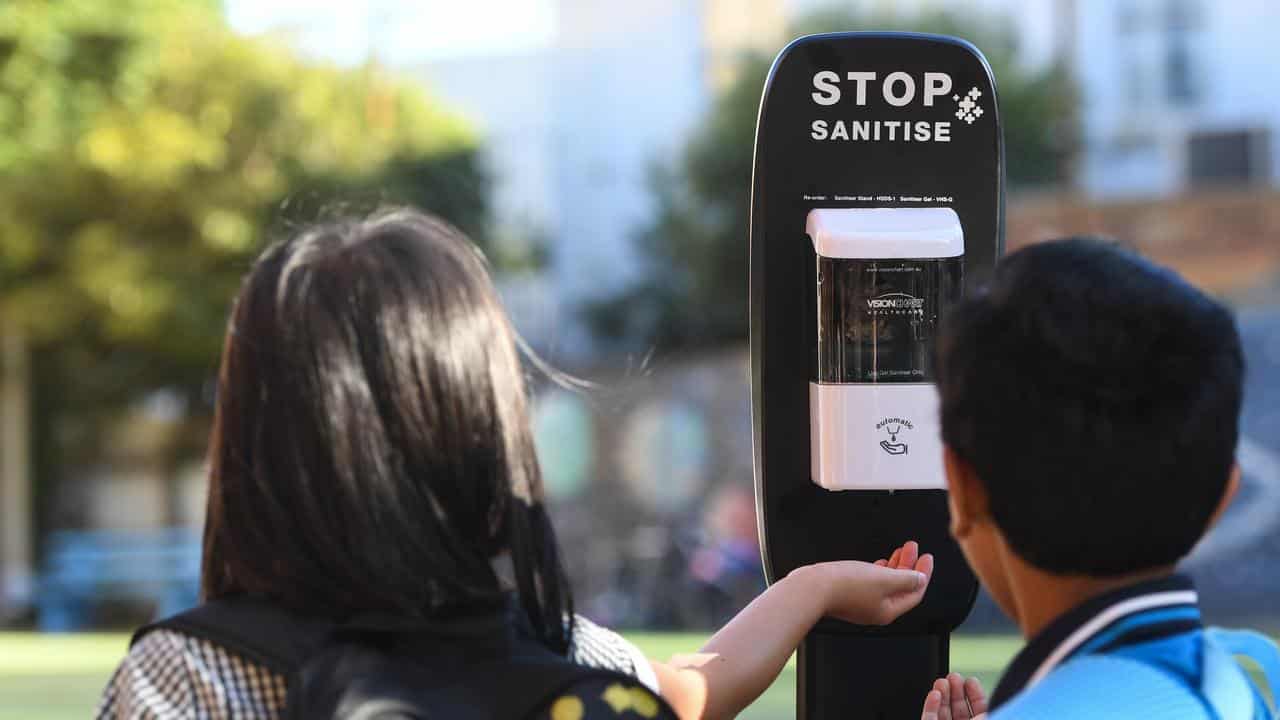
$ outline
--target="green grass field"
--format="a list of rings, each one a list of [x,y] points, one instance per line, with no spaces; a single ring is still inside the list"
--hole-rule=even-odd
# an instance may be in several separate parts
[[[101,690],[115,665],[125,653],[128,636],[124,634],[97,634],[43,635],[31,633],[0,633],[0,720],[69,720],[89,717]],[[990,688],[996,679],[999,671],[1016,650],[1019,643],[1017,637],[962,637],[953,639],[953,666],[958,671],[981,678],[985,687]],[[792,663],[765,695],[741,717],[752,720],[775,720],[794,717],[795,669]],[[705,637],[697,634],[634,633],[627,636],[653,658],[667,658],[674,654],[695,651]]]

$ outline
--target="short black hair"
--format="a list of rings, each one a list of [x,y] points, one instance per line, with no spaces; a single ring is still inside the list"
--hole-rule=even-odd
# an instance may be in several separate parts
[[[1056,574],[1117,576],[1173,564],[1190,552],[1205,530],[1224,492],[1235,459],[1245,360],[1231,311],[1172,272],[1104,240],[1077,237],[1034,245],[1009,255],[998,266],[989,285],[957,305],[944,323],[938,345],[937,371],[944,442],[971,466],[988,493],[992,518],[1018,555],[1037,568]]]

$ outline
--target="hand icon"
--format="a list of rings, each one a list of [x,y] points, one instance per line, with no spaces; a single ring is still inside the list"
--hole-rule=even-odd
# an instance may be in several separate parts
[[[907,454],[908,450],[907,444],[903,443],[891,443],[887,440],[883,440],[879,444],[886,452],[892,455],[900,455]]]

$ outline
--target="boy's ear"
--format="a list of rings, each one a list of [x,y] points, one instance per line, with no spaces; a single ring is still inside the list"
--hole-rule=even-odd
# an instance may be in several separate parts
[[[1235,498],[1241,483],[1241,470],[1237,461],[1232,466],[1227,483],[1219,502],[1212,515],[1206,529],[1206,533],[1215,526]]]
[[[988,517],[988,499],[985,489],[978,479],[971,464],[962,458],[948,445],[944,450],[944,463],[951,519],[951,531],[954,537],[960,539],[968,535],[972,530],[974,523]]]

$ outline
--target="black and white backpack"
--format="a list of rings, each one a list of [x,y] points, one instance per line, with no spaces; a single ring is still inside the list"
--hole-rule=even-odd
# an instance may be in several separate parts
[[[214,601],[144,627],[132,637],[135,644],[150,631],[164,629],[205,639],[289,679],[285,716],[288,720],[319,719],[346,720],[527,720],[535,717],[555,700],[579,687],[636,686],[635,678],[617,672],[580,666],[557,654],[536,639],[518,608],[434,623],[371,614],[340,623],[296,616],[257,599],[239,597]],[[648,716],[662,720],[674,720],[676,713],[656,695],[656,713]]]

